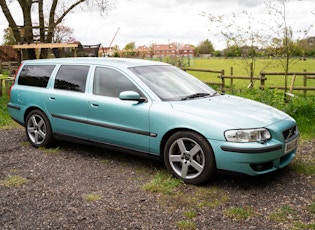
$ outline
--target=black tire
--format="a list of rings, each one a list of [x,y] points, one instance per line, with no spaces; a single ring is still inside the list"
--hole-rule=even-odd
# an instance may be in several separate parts
[[[212,148],[208,142],[204,137],[197,133],[190,131],[185,131],[181,132],[178,132],[172,135],[168,140],[164,148],[164,161],[167,169],[172,172],[174,176],[182,180],[188,184],[199,184],[203,183],[207,181],[215,174],[216,170],[215,160]]]
[[[50,123],[46,115],[40,110],[32,110],[28,115],[26,119],[25,125],[25,129],[27,137],[30,143],[35,147],[50,147],[54,144],[54,139]]]

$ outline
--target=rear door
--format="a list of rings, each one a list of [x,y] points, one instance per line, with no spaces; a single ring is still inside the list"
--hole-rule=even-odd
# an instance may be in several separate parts
[[[87,111],[88,119],[88,131],[91,139],[95,141],[134,149],[147,152],[149,151],[149,139],[150,135],[149,130],[149,109],[151,105],[150,102],[124,101],[119,99],[119,94],[123,91],[135,91],[142,95],[142,93],[131,80],[118,70],[105,67],[96,67],[93,79],[93,87],[92,94],[89,94]]]
[[[87,131],[87,110],[86,93],[85,93],[87,77],[90,67],[89,65],[61,65],[56,75],[53,89],[49,91],[46,99],[46,106],[51,119],[54,132],[75,137],[88,138]]]

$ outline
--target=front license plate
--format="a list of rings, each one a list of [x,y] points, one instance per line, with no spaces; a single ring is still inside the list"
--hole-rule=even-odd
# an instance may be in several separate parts
[[[285,149],[285,153],[287,153],[293,150],[297,147],[298,139],[299,138],[297,138],[293,140],[287,143],[286,142]]]

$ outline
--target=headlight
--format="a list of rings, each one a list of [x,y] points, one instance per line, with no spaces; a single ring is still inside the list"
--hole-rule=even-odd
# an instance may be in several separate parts
[[[271,138],[271,134],[270,133],[267,129],[261,128],[260,129],[256,129],[238,130],[229,130],[225,132],[225,137],[228,142],[243,142],[241,143],[248,142],[264,142],[270,139]]]

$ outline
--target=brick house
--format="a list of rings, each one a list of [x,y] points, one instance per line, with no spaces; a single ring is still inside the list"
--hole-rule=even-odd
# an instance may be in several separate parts
[[[190,57],[194,57],[195,49],[192,45],[191,45],[185,44],[187,45],[183,45],[179,47],[178,52],[179,56]]]
[[[153,56],[157,58],[162,57],[168,56],[173,57],[183,57],[181,56],[188,57],[193,57],[194,55],[195,49],[193,46],[189,45],[188,44],[179,46],[175,43],[164,45],[166,44],[154,44],[153,47]]]
[[[174,57],[177,56],[177,47],[176,43],[171,43],[166,45],[164,44],[154,44],[153,47],[153,53],[154,57],[158,58],[168,56]]]
[[[141,46],[140,45],[137,49],[137,56],[144,58],[146,58],[144,57],[150,58],[152,57],[152,53],[150,48],[145,45]]]

